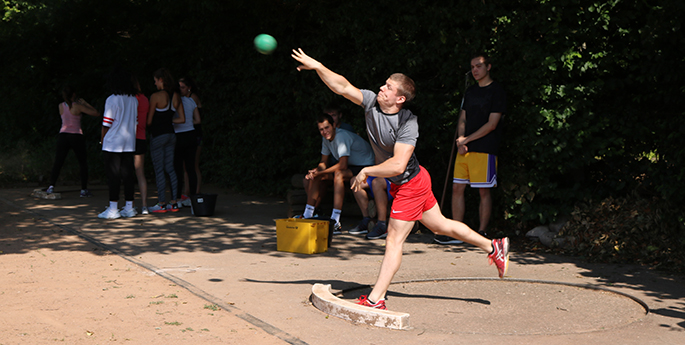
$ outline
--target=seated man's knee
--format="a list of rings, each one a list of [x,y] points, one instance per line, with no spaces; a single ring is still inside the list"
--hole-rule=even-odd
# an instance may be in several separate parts
[[[387,189],[387,183],[385,179],[383,178],[375,178],[372,182],[372,188],[374,192],[374,194],[384,195]]]
[[[345,175],[343,171],[335,171],[334,175],[333,176],[335,182],[338,183],[343,182],[345,179]]]

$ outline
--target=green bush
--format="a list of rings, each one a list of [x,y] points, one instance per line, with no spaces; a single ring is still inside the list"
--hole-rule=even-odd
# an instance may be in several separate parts
[[[679,14],[685,9],[682,0],[664,0],[657,5],[642,1],[538,0],[376,2],[311,0],[297,1],[140,1],[85,1],[7,2],[0,32],[1,77],[3,101],[0,116],[3,180],[33,180],[50,172],[47,164],[33,164],[29,171],[8,170],[6,160],[19,160],[10,149],[21,141],[34,162],[47,162],[53,153],[45,147],[59,126],[56,110],[60,88],[66,81],[75,85],[83,97],[102,111],[107,95],[103,88],[105,73],[118,62],[136,72],[147,95],[153,91],[151,72],[165,66],[177,77],[192,75],[202,88],[205,141],[202,164],[204,180],[247,192],[281,194],[289,188],[290,175],[308,168],[318,159],[318,134],[311,123],[323,105],[336,98],[312,72],[297,72],[289,49],[300,47],[357,86],[376,90],[389,74],[400,71],[410,75],[419,86],[414,108],[418,115],[422,133],[415,151],[421,163],[431,172],[438,200],[449,168],[451,144],[471,53],[484,50],[494,57],[493,75],[508,90],[509,108],[503,123],[505,131],[495,209],[510,229],[528,222],[546,222],[571,211],[578,202],[624,196],[640,185],[677,206],[683,204],[685,127],[683,87],[685,35],[681,31]],[[278,49],[271,55],[261,55],[252,48],[252,39],[259,33],[269,33],[278,40]],[[362,128],[361,110],[350,103],[346,121]],[[92,121],[84,127],[91,144],[99,137],[99,124]],[[96,158],[90,171],[101,171]]]

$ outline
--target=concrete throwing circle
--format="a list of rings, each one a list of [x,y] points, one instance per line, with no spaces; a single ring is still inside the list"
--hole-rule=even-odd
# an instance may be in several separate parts
[[[452,278],[443,279],[417,280],[393,283],[388,292],[387,307],[391,310],[410,314],[409,326],[414,329],[422,329],[443,333],[490,334],[505,335],[533,335],[540,334],[553,335],[591,332],[621,327],[644,318],[648,312],[648,306],[639,299],[623,293],[600,287],[567,283],[524,279]],[[353,300],[361,294],[368,294],[370,287],[342,291],[342,299]]]

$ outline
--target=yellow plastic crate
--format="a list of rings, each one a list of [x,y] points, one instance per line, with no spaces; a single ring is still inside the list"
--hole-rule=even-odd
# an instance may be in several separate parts
[[[313,219],[298,219],[291,218],[287,219],[276,219],[277,235],[277,250],[280,251],[309,254],[326,252],[328,248],[329,222],[325,220]]]

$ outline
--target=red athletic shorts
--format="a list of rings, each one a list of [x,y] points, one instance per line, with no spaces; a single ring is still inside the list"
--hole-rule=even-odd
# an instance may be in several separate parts
[[[431,178],[428,172],[421,165],[419,174],[403,185],[397,185],[392,182],[390,192],[394,199],[391,210],[390,218],[407,221],[414,221],[422,219],[423,212],[427,211],[436,205],[437,201],[432,192],[432,187]]]

